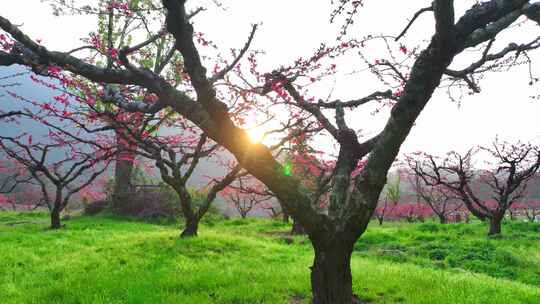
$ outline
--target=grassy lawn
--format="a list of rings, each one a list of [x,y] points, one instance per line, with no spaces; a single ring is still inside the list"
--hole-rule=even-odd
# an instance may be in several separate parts
[[[200,238],[179,239],[179,230],[173,225],[155,225],[106,217],[80,217],[67,222],[67,228],[60,231],[47,230],[47,217],[42,214],[0,213],[0,303],[183,303],[309,303],[309,268],[313,254],[308,241],[302,237],[295,237],[291,245],[280,233],[290,229],[285,223],[260,220],[235,220],[208,222],[201,227]],[[389,223],[380,228],[373,222],[368,231],[357,244],[352,262],[355,292],[364,300],[374,303],[540,303],[540,224],[505,223],[502,238],[486,238],[486,226],[480,223],[441,226],[433,223],[415,224]]]

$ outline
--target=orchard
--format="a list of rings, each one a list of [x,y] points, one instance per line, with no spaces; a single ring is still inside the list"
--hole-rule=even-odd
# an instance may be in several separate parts
[[[291,219],[312,246],[312,266],[304,270],[310,284],[310,304],[364,304],[363,287],[356,279],[371,277],[370,270],[352,269],[356,249],[377,219],[381,227],[399,222],[418,224],[437,219],[445,227],[473,219],[488,224],[488,235],[501,235],[508,217],[533,223],[539,219],[538,202],[533,196],[540,167],[537,123],[529,126],[536,139],[515,134],[507,141],[498,139],[497,132],[489,133],[491,144],[465,144],[486,139],[475,138],[471,127],[463,128],[467,117],[450,125],[461,138],[460,149],[434,152],[406,145],[420,138],[415,133],[433,113],[428,107],[446,103],[457,109],[499,88],[488,79],[505,74],[507,91],[535,88],[537,78],[534,59],[540,46],[540,2],[518,0],[464,1],[439,0],[408,3],[412,15],[389,17],[394,4],[388,1],[386,9],[370,1],[326,1],[326,19],[315,21],[325,32],[312,50],[296,56],[296,52],[313,32],[303,32],[290,42],[284,30],[258,21],[239,30],[223,30],[228,24],[229,5],[227,1],[137,0],[67,1],[45,0],[51,16],[92,20],[94,28],[76,41],[62,41],[75,49],[49,47],[50,37],[39,37],[9,16],[0,13],[0,129],[0,199],[1,210],[44,210],[50,215],[50,228],[66,234],[70,226],[61,222],[61,214],[80,201],[107,201],[106,212],[120,218],[139,215],[137,189],[160,189],[168,207],[180,209],[181,238],[200,238],[199,225],[222,204],[244,218],[252,214],[280,221]],[[17,89],[21,76],[33,88],[48,93],[38,96]],[[277,56],[274,48],[289,49],[295,58]],[[295,18],[310,20],[308,3]],[[271,3],[285,12],[298,4]],[[537,104],[537,95],[528,94],[526,103]],[[481,124],[488,118],[477,112],[475,123]],[[16,14],[25,21],[26,10],[22,6]],[[145,178],[137,180],[137,174],[152,176],[150,186]],[[504,100],[507,108],[516,108],[513,100]],[[424,142],[440,136],[432,124],[433,135]],[[509,127],[514,123],[508,120],[496,122]],[[431,120],[444,119],[441,111]],[[169,210],[156,208],[155,215]],[[398,31],[384,32],[389,26]]]

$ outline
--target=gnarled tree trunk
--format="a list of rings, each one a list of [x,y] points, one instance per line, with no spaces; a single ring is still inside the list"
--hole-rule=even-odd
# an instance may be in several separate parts
[[[59,229],[63,226],[61,226],[60,211],[58,208],[53,208],[53,209],[50,214],[51,222],[51,229]]]
[[[193,237],[197,236],[198,231],[199,219],[197,218],[189,218],[191,219],[186,218],[186,225],[183,230],[181,234],[181,237],[184,238],[189,237]]]
[[[293,219],[293,224],[291,232],[292,235],[301,235],[306,234],[306,232],[304,228],[303,228],[299,222]]]
[[[129,160],[123,159],[118,157],[116,161],[115,168],[115,176],[113,192],[112,201],[113,206],[113,210],[117,212],[121,212],[126,209],[126,205],[129,204],[128,198],[132,190],[131,178],[133,170],[133,162]]]
[[[112,207],[113,211],[121,214],[128,209],[127,207],[130,203],[128,198],[133,189],[131,180],[133,171],[135,154],[124,150],[117,155],[115,162],[115,175],[112,199]],[[120,148],[128,149],[129,147],[128,143],[123,139],[121,134],[117,133],[116,136],[116,142]]]
[[[446,216],[442,214],[438,215],[440,223],[441,224],[446,224],[448,221]]]
[[[490,227],[488,235],[496,235],[501,234],[501,229],[503,216],[496,214],[498,215],[494,215],[489,219]]]
[[[337,239],[335,241],[325,245],[313,243],[315,257],[313,265],[311,268],[311,279],[313,300],[313,304],[352,304],[359,303],[353,294],[352,289],[352,277],[350,263],[354,243]]]

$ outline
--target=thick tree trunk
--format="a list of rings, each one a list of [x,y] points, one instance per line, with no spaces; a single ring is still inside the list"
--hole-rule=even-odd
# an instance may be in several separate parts
[[[447,216],[442,215],[438,215],[440,223],[441,224],[446,224],[448,221],[446,217]]]
[[[112,199],[113,207],[114,211],[122,213],[122,211],[126,210],[129,203],[129,195],[132,191],[131,179],[133,168],[133,161],[127,160],[123,157],[118,157],[116,161],[115,168],[115,177],[113,193]]]
[[[185,225],[183,232],[182,230],[181,237],[184,238],[189,237],[193,237],[197,236],[198,230],[199,220],[197,219],[186,219],[186,227]]]
[[[315,256],[314,264],[311,268],[311,279],[313,300],[313,304],[354,304],[359,303],[353,294],[352,289],[352,277],[350,265],[350,261],[353,248],[353,244],[348,244],[336,241],[329,245],[323,246],[319,246],[314,244]]]
[[[113,211],[121,214],[128,211],[129,201],[129,195],[133,189],[131,180],[134,166],[133,160],[135,159],[135,154],[127,151],[121,151],[117,156],[115,162],[115,176],[112,200],[112,207]],[[116,141],[119,147],[126,149],[130,147],[118,132],[116,135]]]
[[[501,228],[502,220],[502,216],[497,216],[497,215],[490,218],[490,224],[489,235],[497,235],[501,234]]]
[[[53,209],[50,214],[51,220],[51,229],[60,229],[61,227],[60,210]]]
[[[293,219],[293,223],[291,233],[291,235],[302,235],[306,234],[306,232],[304,228],[303,228],[299,222]]]

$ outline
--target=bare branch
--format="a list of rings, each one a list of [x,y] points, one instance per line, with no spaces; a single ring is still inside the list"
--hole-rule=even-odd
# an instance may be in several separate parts
[[[367,103],[371,101],[385,99],[392,99],[393,95],[391,90],[383,91],[378,91],[373,93],[365,97],[358,99],[353,100],[345,101],[338,100],[330,102],[325,102],[320,99],[316,106],[323,108],[333,108],[335,109],[338,105],[344,108],[354,108]]]
[[[406,33],[419,16],[424,13],[429,11],[433,11],[433,7],[431,5],[430,7],[426,7],[421,9],[415,13],[413,17],[404,29],[395,39],[395,41],[397,41],[401,39]]]
[[[210,83],[214,83],[219,80],[224,78],[226,74],[232,70],[238,63],[248,50],[251,44],[258,26],[257,24],[254,24],[251,31],[247,41],[244,46],[236,57],[231,64],[226,67],[215,75],[209,80]]]

